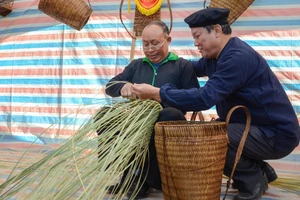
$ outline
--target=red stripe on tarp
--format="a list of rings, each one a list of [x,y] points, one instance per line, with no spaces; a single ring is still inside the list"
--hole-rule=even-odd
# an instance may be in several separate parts
[[[70,56],[77,57],[87,55],[100,55],[104,57],[105,56],[120,55],[130,55],[131,50],[122,50],[108,49],[88,50],[73,49],[69,50],[63,50],[41,51],[32,51],[10,52],[0,52],[0,57],[6,58],[21,57],[59,57],[63,54],[65,56]],[[300,50],[275,50],[270,49],[266,50],[256,50],[263,56],[275,56],[273,57],[282,56],[299,56],[300,58]],[[193,56],[199,54],[199,59],[201,55],[196,48],[197,47],[190,47],[190,49],[174,49],[171,51],[180,56],[192,55]],[[136,46],[135,53],[133,54],[137,57],[144,57],[144,53],[139,49],[139,46]],[[5,72],[0,75],[6,75],[6,73]]]
[[[7,126],[0,126],[0,131],[3,133],[9,133],[13,132],[18,133],[16,132],[21,132],[25,134],[31,134],[28,136],[36,135],[43,136],[50,135],[63,136],[68,136],[73,135],[75,134],[77,130],[72,129],[72,127],[69,127],[69,129],[65,128],[62,129],[61,127],[59,128],[51,128],[35,127],[21,126],[13,127],[13,126],[8,128]]]
[[[35,106],[37,107],[31,106],[1,106],[0,108],[1,112],[12,112],[17,113],[15,112],[24,113],[45,113],[56,114],[54,113],[61,114],[74,114],[72,113],[81,114],[94,114],[99,108],[100,110],[100,104],[98,108],[84,108],[86,107],[79,108],[79,106],[73,108],[67,107],[61,107],[41,106]]]
[[[27,75],[32,77],[35,76],[61,76],[65,75],[76,76],[81,75],[79,76],[97,75],[101,76],[106,75],[114,75],[119,73],[124,69],[116,68],[69,68],[65,69],[51,68],[33,68],[19,69],[15,69],[11,68],[13,69],[0,69],[1,76],[27,76]],[[75,92],[80,90],[78,89],[70,88],[64,89],[61,91],[58,89],[54,89],[50,89],[55,91],[64,93],[72,90]],[[90,91],[97,91],[101,90],[101,88],[91,88],[87,90]],[[19,90],[13,90],[16,88],[10,88],[13,92],[17,91]],[[86,93],[84,90],[81,90],[82,94]],[[0,90],[3,89],[0,86]],[[102,91],[104,91],[103,87]]]

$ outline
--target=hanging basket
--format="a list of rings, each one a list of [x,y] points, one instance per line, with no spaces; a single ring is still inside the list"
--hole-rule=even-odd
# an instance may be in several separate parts
[[[38,7],[38,9],[53,18],[79,31],[86,25],[92,12],[91,6],[88,0],[88,6],[85,1],[81,0],[40,0]]]
[[[250,127],[250,115],[248,110],[242,106],[236,106],[228,114],[226,122],[220,122],[212,121],[208,122],[194,121],[180,121],[158,122],[155,126],[155,143],[162,184],[162,188],[165,200],[219,200],[221,191],[222,178],[228,142],[227,131],[227,127],[231,113],[236,109],[241,107],[246,111],[247,117],[247,124],[240,145],[233,170],[234,172],[237,163]],[[232,175],[229,180],[227,190],[228,189]]]
[[[228,19],[229,24],[232,24],[254,1],[255,0],[211,0],[210,3],[209,7],[227,8],[231,11],[230,12]]]
[[[160,21],[161,19],[161,11],[160,7],[152,14],[146,15],[139,11],[138,5],[136,6],[135,11],[134,23],[133,30],[134,34],[131,34],[123,22],[122,15],[122,9],[124,1],[125,0],[121,0],[120,4],[119,13],[119,17],[123,26],[132,39],[136,39],[136,37],[140,37],[142,35],[142,31],[146,25],[152,21]],[[167,0],[169,12],[170,14],[170,34],[172,30],[173,21],[172,12],[170,1],[171,0]],[[147,5],[147,1],[143,1],[146,3]]]
[[[6,17],[8,14],[12,12],[12,8],[14,3],[14,0],[0,0],[0,15],[4,17]]]
[[[141,36],[142,34],[142,32],[146,25],[152,21],[160,21],[161,19],[161,13],[159,8],[154,14],[147,16],[146,16],[139,11],[137,6],[135,10],[134,25],[133,29],[136,34],[136,36]]]

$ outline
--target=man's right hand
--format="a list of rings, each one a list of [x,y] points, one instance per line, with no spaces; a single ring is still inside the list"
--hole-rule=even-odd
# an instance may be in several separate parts
[[[139,99],[151,99],[156,101],[160,103],[161,103],[160,92],[160,88],[158,88],[148,84],[135,84],[132,86],[132,90]]]
[[[133,84],[131,83],[126,83],[122,88],[120,92],[122,97],[132,99],[136,99],[136,95],[133,93],[132,88]]]

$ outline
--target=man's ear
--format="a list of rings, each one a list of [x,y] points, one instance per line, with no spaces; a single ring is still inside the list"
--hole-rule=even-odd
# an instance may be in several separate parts
[[[216,38],[220,37],[222,34],[222,29],[221,25],[218,24],[214,26],[215,34]]]
[[[172,40],[172,39],[169,35],[168,37],[167,40],[170,44]]]

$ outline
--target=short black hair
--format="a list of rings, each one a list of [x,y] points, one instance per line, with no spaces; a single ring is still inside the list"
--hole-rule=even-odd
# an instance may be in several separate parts
[[[232,33],[232,30],[230,25],[228,24],[222,24],[224,25],[220,25],[222,29],[222,33],[226,35],[228,35]],[[213,29],[215,25],[208,25],[210,26],[205,26],[205,28],[208,32],[209,33],[210,33],[212,29]]]
[[[167,34],[167,37],[170,33],[168,26],[162,21],[152,21],[145,26],[146,27],[147,27],[151,25],[156,25],[162,28],[163,32]]]

